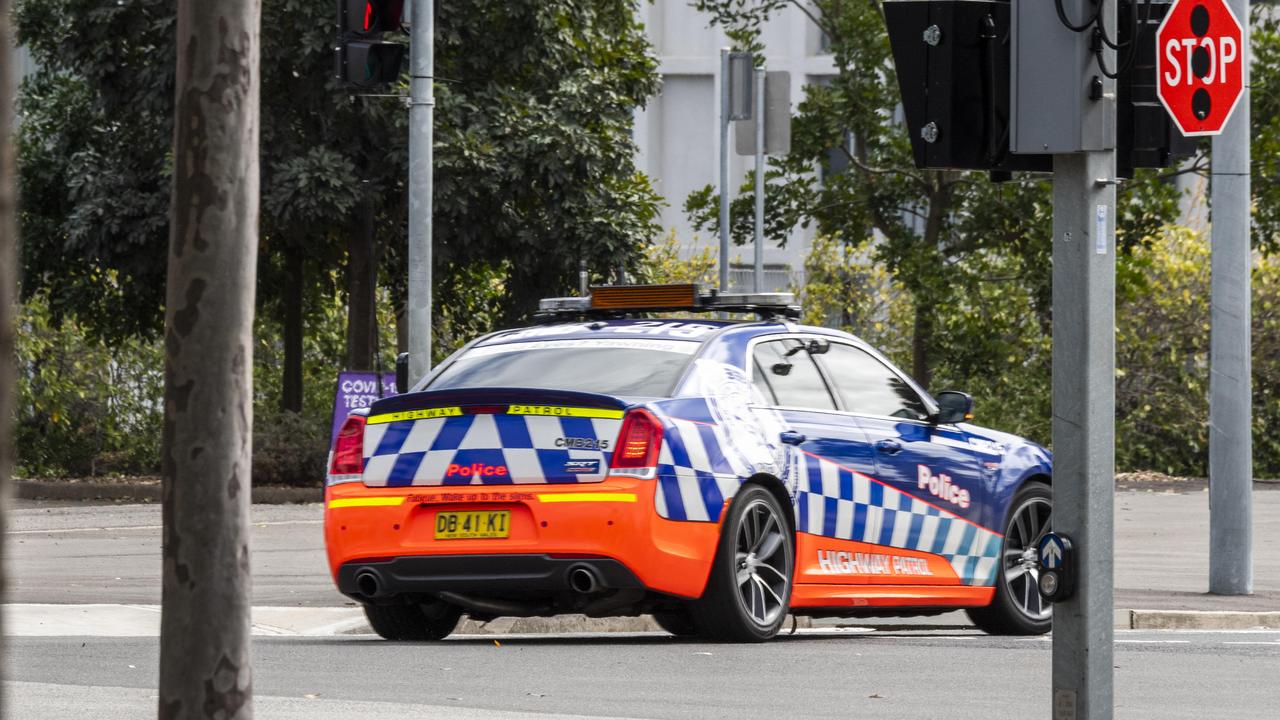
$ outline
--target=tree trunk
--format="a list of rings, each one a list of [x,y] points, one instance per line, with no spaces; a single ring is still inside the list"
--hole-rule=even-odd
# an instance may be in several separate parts
[[[934,327],[934,306],[924,297],[919,295],[915,298],[912,343],[912,376],[921,386],[928,390],[931,382],[931,374],[930,351],[932,343]]]
[[[940,278],[920,277],[913,288],[914,312],[912,347],[912,375],[917,382],[927,390],[931,382],[932,367],[931,354],[935,330],[936,289],[928,286],[930,280],[941,282]],[[921,253],[930,255],[929,262],[919,263],[919,267],[945,268],[946,258],[942,256],[941,243],[944,222],[952,211],[954,179],[958,174],[951,171],[936,171],[929,174],[931,190],[928,200],[928,210],[921,240]]]
[[[15,340],[16,266],[16,237],[17,233],[14,168],[14,151],[10,129],[13,125],[13,50],[10,44],[11,30],[9,25],[10,9],[8,0],[0,0],[0,237],[0,529],[7,522],[10,476],[14,462],[12,436]],[[6,591],[7,583],[3,559],[6,555],[5,535],[0,531],[0,596]],[[4,627],[0,623],[0,657],[4,656]],[[0,693],[0,717],[6,717],[4,696]]]
[[[300,413],[303,406],[303,303],[304,281],[304,256],[300,247],[288,246],[285,251],[285,282],[283,304],[283,332],[284,354],[281,405],[281,410]]]
[[[374,307],[375,297],[373,240],[375,225],[375,207],[373,202],[366,200],[357,205],[354,225],[348,236],[347,288],[348,294],[347,355],[347,370],[373,370]]]
[[[403,303],[397,303],[395,310],[396,332],[396,350],[397,358],[400,354],[408,352],[408,330],[407,305]]]
[[[249,509],[252,438],[252,328],[258,232],[259,174],[259,0],[178,0],[177,56],[172,215],[166,303],[165,417],[162,450],[163,577],[159,691],[159,719],[218,718],[251,719]]]

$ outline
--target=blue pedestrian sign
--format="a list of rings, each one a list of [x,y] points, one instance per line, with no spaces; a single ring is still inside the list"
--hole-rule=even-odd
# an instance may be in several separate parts
[[[1041,540],[1038,547],[1040,563],[1046,569],[1053,570],[1061,568],[1066,551],[1065,539],[1053,533],[1047,533]]]

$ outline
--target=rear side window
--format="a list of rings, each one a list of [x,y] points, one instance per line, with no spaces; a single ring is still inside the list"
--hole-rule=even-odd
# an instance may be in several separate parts
[[[823,410],[835,410],[835,404],[820,373],[809,353],[805,351],[798,340],[788,339],[761,343],[756,346],[754,355],[757,388],[763,386],[771,390],[777,404],[782,407],[809,408]],[[766,398],[771,396],[761,388]]]
[[[494,387],[538,388],[590,392],[610,395],[644,397],[665,397],[670,393],[699,346],[695,341],[602,339],[598,340],[566,340],[514,343],[474,348],[447,367],[426,389],[435,390],[461,388]]]
[[[825,367],[829,370],[838,391],[841,395],[846,410],[862,414],[920,420],[928,418],[928,410],[918,393],[899,376],[877,359],[860,349],[839,343],[832,343],[828,352],[821,357]]]

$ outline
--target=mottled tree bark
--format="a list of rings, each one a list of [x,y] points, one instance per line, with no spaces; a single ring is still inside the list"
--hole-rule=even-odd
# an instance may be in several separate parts
[[[167,285],[165,415],[163,446],[163,589],[158,716],[163,720],[192,718],[251,719],[249,512],[252,414],[252,328],[257,250],[259,186],[259,0],[179,0],[171,235]]]
[[[10,476],[14,462],[11,425],[13,416],[15,304],[16,300],[16,259],[17,225],[16,221],[14,149],[10,130],[13,126],[13,54],[10,42],[11,32],[9,21],[10,4],[8,0],[0,0],[0,601],[7,592],[7,580],[3,559],[6,553],[4,529],[7,522]],[[3,687],[0,683],[0,717],[7,717]],[[0,623],[0,657],[4,656],[4,627]]]

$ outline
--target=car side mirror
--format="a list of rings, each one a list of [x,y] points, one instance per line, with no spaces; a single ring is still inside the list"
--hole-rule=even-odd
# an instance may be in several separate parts
[[[948,424],[961,422],[973,419],[973,410],[974,402],[972,397],[966,393],[955,391],[942,391],[935,397],[939,408],[934,420],[938,424]]]
[[[395,384],[397,394],[403,394],[409,391],[408,369],[409,359],[408,352],[397,354],[395,366]]]
[[[792,364],[785,362],[781,362],[779,363],[775,363],[771,368],[771,372],[776,375],[783,376],[787,376],[790,372],[792,368]]]

